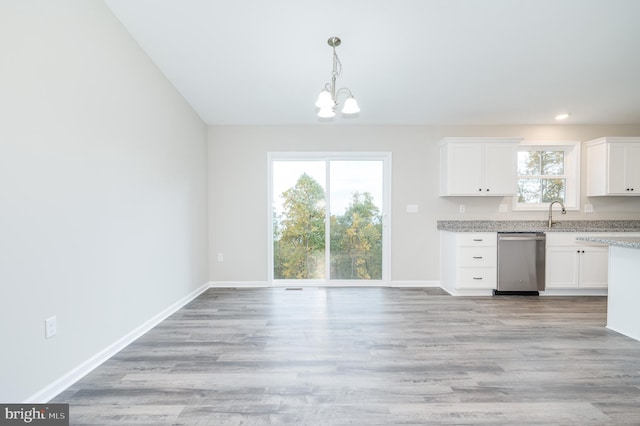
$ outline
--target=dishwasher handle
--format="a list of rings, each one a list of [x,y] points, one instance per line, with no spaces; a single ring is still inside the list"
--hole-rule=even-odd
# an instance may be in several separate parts
[[[545,237],[543,236],[528,237],[524,236],[505,236],[503,237],[499,237],[499,240],[504,241],[545,241]]]

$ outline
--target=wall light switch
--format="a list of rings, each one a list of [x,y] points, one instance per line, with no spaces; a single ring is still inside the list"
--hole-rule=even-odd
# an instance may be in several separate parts
[[[223,260],[223,253],[218,253],[217,256],[217,260],[218,262],[222,262]]]
[[[406,207],[407,214],[408,213],[417,213],[418,211],[418,205],[408,204]]]
[[[587,213],[593,213],[593,205],[591,204],[585,204],[584,207],[584,212]]]
[[[465,213],[466,209],[465,205],[464,204],[460,204],[459,207],[459,213]]]
[[[504,213],[508,212],[508,205],[506,204],[500,204],[499,207],[499,211],[500,213]]]

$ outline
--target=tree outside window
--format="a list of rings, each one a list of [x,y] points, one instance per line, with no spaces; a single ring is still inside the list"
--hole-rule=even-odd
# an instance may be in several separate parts
[[[325,191],[322,185],[304,172],[298,179],[295,185],[281,194],[283,209],[281,214],[273,213],[274,279],[324,279],[325,263]],[[370,193],[356,191],[351,194],[351,200],[344,214],[330,216],[331,279],[345,279],[378,280],[382,279],[382,216]]]
[[[566,187],[567,177],[565,173],[565,154],[564,150],[543,151],[543,150],[518,151],[518,203],[531,204],[549,203],[555,200],[560,200],[565,201],[566,195]]]

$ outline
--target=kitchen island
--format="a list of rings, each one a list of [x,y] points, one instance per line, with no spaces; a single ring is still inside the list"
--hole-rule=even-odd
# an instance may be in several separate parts
[[[607,316],[607,328],[640,341],[640,237],[578,237],[577,239],[593,243],[609,245],[609,274]]]

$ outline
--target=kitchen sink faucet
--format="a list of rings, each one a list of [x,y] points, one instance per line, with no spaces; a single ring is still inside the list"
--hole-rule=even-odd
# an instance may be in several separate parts
[[[562,201],[560,200],[555,200],[550,203],[549,208],[548,224],[548,228],[551,229],[554,223],[552,216],[552,211],[553,205],[558,202],[561,206],[561,212],[562,214],[566,214],[566,210],[564,205]]]

